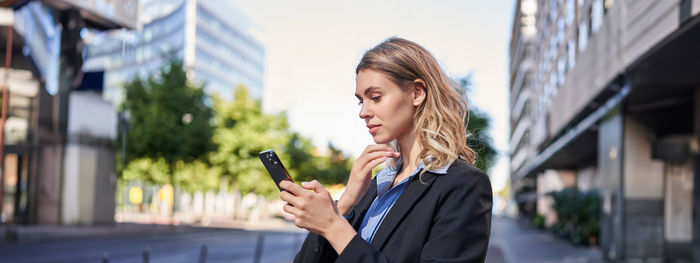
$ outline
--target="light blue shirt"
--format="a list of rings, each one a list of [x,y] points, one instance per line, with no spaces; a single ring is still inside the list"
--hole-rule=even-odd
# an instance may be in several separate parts
[[[393,205],[408,185],[408,182],[426,166],[422,161],[416,169],[406,178],[392,188],[390,188],[395,178],[403,165],[401,157],[399,158],[394,167],[388,167],[382,170],[376,175],[377,189],[377,196],[373,201],[363,219],[360,229],[360,236],[370,244],[377,230]],[[438,174],[446,174],[451,163],[449,163],[438,170],[427,170]]]

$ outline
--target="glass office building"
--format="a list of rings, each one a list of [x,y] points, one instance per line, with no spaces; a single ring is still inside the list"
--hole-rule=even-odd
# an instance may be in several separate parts
[[[178,57],[183,59],[189,78],[200,83],[206,83],[206,90],[210,95],[215,93],[225,100],[232,100],[234,87],[241,85],[246,86],[254,97],[262,99],[265,51],[262,32],[227,0],[151,0],[142,2],[141,11],[141,19],[142,29],[132,31],[86,32],[84,37],[88,43],[85,53],[84,71],[105,71],[103,97],[116,105],[120,104],[124,97],[123,84],[136,76],[146,76],[158,70],[164,63],[166,51],[174,51]]]

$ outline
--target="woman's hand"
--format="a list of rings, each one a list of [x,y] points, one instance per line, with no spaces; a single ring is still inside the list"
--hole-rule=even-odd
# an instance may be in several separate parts
[[[339,214],[333,200],[329,193],[318,181],[314,180],[311,182],[302,182],[303,188],[287,180],[284,180],[279,184],[282,189],[287,190],[280,193],[280,198],[288,203],[283,206],[284,211],[295,216],[295,224],[299,227],[304,228],[314,233],[323,235],[325,231],[336,218],[342,218]],[[307,190],[313,190],[313,192]]]
[[[400,156],[400,153],[394,151],[394,150],[391,146],[384,144],[375,144],[373,145],[368,145],[363,152],[354,162],[350,174],[346,188],[337,204],[340,214],[345,215],[349,214],[350,210],[356,205],[358,201],[368,188],[372,177],[372,169],[380,164],[389,158],[396,158]]]
[[[280,193],[280,198],[288,203],[282,208],[286,212],[292,214],[295,218],[294,222],[296,226],[306,229],[313,233],[321,235],[329,241],[339,255],[357,233],[354,229],[339,213],[329,193],[318,181],[314,180],[311,182],[302,182],[302,188],[288,180],[284,180],[279,184],[282,189],[287,190]]]

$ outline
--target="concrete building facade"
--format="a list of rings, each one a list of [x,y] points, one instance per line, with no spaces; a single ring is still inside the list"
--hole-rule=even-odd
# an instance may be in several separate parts
[[[593,189],[600,192],[602,200],[599,244],[607,259],[615,261],[667,261],[700,259],[700,205],[697,176],[700,170],[698,143],[700,136],[700,57],[700,0],[663,1],[643,0],[518,0],[514,18],[510,49],[511,101],[511,182],[523,216],[547,213],[545,193],[573,184],[584,190]]]
[[[113,105],[103,100],[97,87],[92,86],[93,82],[85,80],[80,69],[82,62],[82,41],[80,34],[81,28],[110,29],[136,27],[138,0],[126,0],[118,2],[100,3],[71,0],[41,1],[18,1],[6,0],[0,2],[4,18],[10,22],[0,28],[0,39],[9,45],[1,47],[2,61],[10,61],[9,68],[1,70],[3,75],[9,69],[9,79],[0,80],[0,85],[8,88],[7,120],[4,124],[4,140],[0,181],[0,224],[49,224],[82,225],[110,224],[114,222],[116,179],[115,155],[112,149],[113,141],[116,137],[116,111]],[[5,237],[12,240],[12,228],[8,227]]]
[[[165,52],[174,51],[177,57],[183,59],[189,79],[206,84],[205,91],[210,94],[216,93],[225,100],[232,100],[234,88],[239,85],[246,86],[254,97],[262,98],[264,82],[264,63],[265,57],[264,36],[261,30],[232,5],[231,1],[221,0],[146,0],[142,2],[141,20],[142,28],[129,31],[91,32],[86,54],[85,71],[105,71],[104,98],[116,105],[120,104],[124,96],[123,85],[135,76],[145,77],[161,68],[165,59]]]

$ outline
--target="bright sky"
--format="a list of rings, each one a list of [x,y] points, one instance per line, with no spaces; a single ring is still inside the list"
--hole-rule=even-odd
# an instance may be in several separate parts
[[[431,51],[452,78],[460,77],[472,72],[473,89],[469,95],[470,104],[486,111],[492,117],[492,128],[489,132],[501,156],[495,167],[488,171],[492,177],[494,189],[500,189],[505,185],[508,174],[507,146],[508,128],[508,92],[507,55],[514,0],[486,1],[467,0],[427,1],[278,1],[234,0],[236,6],[264,31],[266,40],[265,88],[262,107],[268,112],[288,111],[291,128],[312,139],[316,146],[325,147],[329,141],[356,158],[367,145],[374,143],[363,122],[358,116],[359,110],[355,96],[354,68],[365,51],[391,36],[398,36],[414,41]]]

